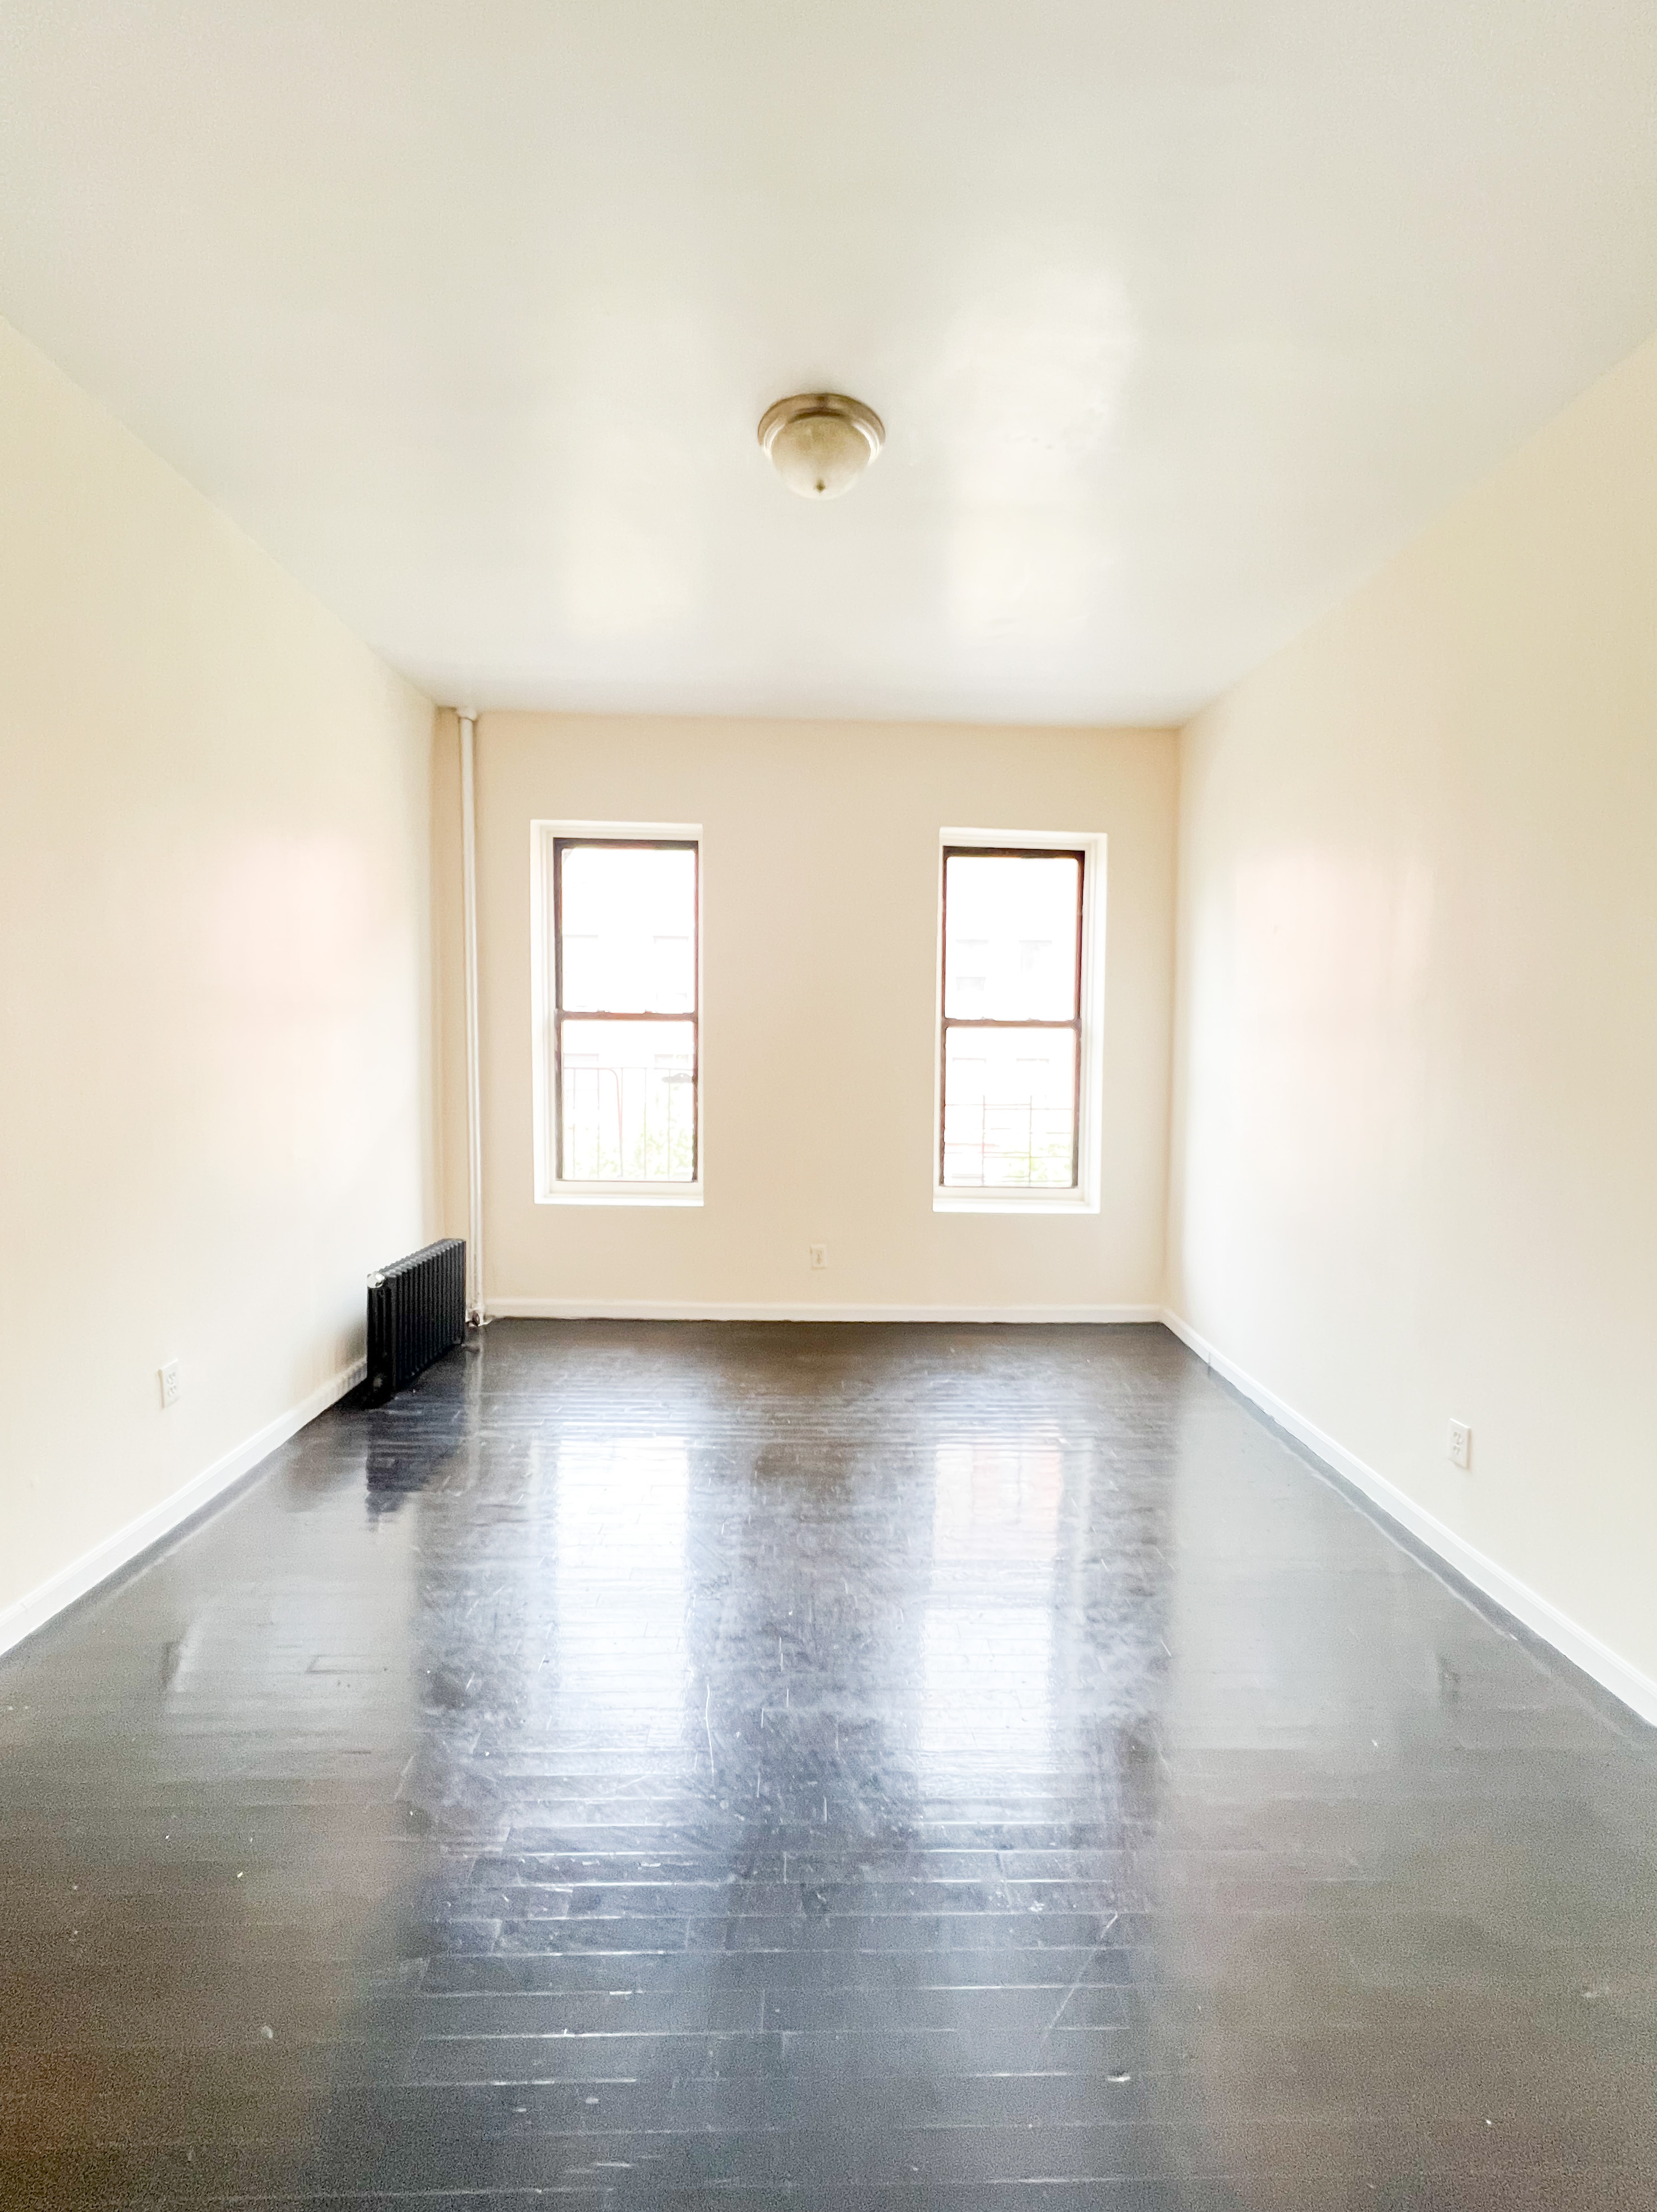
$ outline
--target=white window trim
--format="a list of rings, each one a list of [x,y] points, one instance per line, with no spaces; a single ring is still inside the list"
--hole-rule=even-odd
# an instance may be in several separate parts
[[[532,820],[531,826],[531,1048],[535,1199],[537,1204],[578,1206],[700,1206],[703,1204],[706,1172],[706,1131],[703,1115],[703,1070],[706,1063],[703,978],[703,902],[702,830],[700,824]],[[641,839],[694,842],[697,845],[697,980],[696,1178],[694,1182],[579,1182],[557,1177],[556,1100],[552,1053],[555,977],[549,939],[555,909],[552,874],[556,840],[563,838]]]
[[[1100,1212],[1102,1115],[1107,837],[1102,832],[1079,833],[944,827],[938,838],[935,1006],[932,1039],[934,1097],[932,1138],[934,1212],[999,1214],[1088,1214]],[[944,848],[974,847],[1083,852],[1081,994],[1081,1099],[1077,1188],[1057,1191],[946,1187],[940,1182],[939,1134],[943,1109],[943,1073],[939,1048],[944,1008],[943,869]]]

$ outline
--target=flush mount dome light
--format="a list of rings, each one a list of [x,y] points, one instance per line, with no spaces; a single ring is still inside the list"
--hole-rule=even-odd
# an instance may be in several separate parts
[[[789,489],[804,498],[835,498],[849,490],[883,444],[883,428],[878,417],[863,403],[836,393],[801,394],[778,401],[763,415],[758,428],[759,443]]]

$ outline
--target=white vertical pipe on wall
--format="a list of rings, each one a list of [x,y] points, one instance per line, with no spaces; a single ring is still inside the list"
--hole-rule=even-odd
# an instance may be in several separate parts
[[[476,714],[464,710],[458,716],[461,738],[464,986],[466,1021],[469,1226],[466,1257],[468,1321],[476,1326],[483,1322],[483,1158],[476,880],[475,739]]]

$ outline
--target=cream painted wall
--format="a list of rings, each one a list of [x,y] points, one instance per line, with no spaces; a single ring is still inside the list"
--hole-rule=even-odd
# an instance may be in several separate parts
[[[433,711],[215,511],[7,327],[0,325],[0,1632],[28,1622],[18,1602],[291,1411],[325,1393],[360,1353],[367,1267],[422,1241],[438,1210],[431,1054],[430,787]],[[161,1411],[156,1369],[181,1362],[183,1397]]]
[[[487,1296],[495,1307],[620,1310],[640,1306],[1083,1311],[1159,1304],[1162,1273],[1176,775],[1172,733],[618,720],[489,714],[477,729],[478,860]],[[695,822],[703,825],[707,1204],[699,1209],[538,1206],[532,1195],[529,826],[534,818]],[[1099,1214],[1041,1219],[933,1214],[932,1178],[938,834],[944,825],[1104,832],[1108,836],[1103,1198]],[[458,963],[447,967],[445,1094],[461,1098]],[[828,1272],[809,1272],[806,1246],[829,1244]],[[449,1227],[459,1227],[452,1168]]]
[[[1169,1226],[1169,1302],[1203,1340],[1462,1541],[1648,1680],[1621,1685],[1657,1716],[1657,1440],[1651,1389],[1657,1363],[1657,344],[1604,380],[1337,612],[1197,719],[1183,738],[1176,1064]],[[1451,1417],[1472,1424],[1471,1473],[1446,1457]]]

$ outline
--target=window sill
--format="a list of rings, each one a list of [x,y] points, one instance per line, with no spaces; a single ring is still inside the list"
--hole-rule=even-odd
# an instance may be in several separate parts
[[[700,1207],[703,1205],[702,1186],[699,1184],[671,1188],[640,1186],[561,1186],[537,1194],[537,1203],[543,1205],[592,1206]]]
[[[1100,1209],[1097,1199],[1071,1191],[1051,1194],[1011,1190],[986,1191],[934,1188],[933,1212],[1011,1215],[1096,1215]]]

